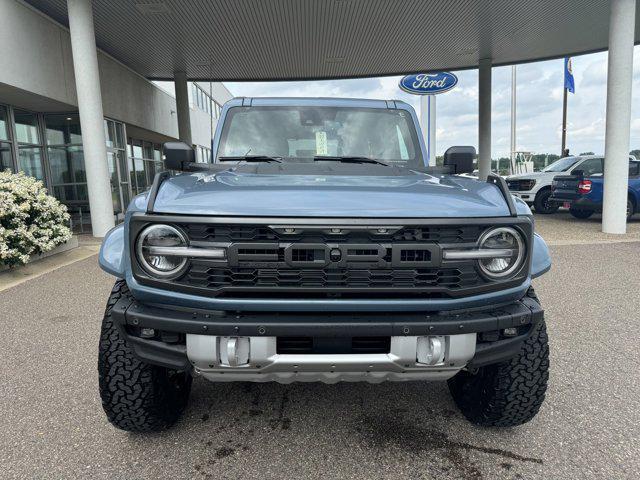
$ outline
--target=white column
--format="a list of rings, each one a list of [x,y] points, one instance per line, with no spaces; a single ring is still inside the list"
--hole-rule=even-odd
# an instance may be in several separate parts
[[[420,122],[422,133],[427,150],[427,164],[430,166],[436,166],[436,110],[435,95],[420,95]]]
[[[192,139],[190,119],[190,111],[188,93],[188,86],[186,73],[178,71],[174,73],[175,90],[176,96],[176,106],[178,125],[179,139],[188,145],[192,145]]]
[[[115,224],[110,179],[107,163],[106,141],[104,130],[104,119],[93,21],[91,0],[68,0],[67,4],[75,79],[79,112],[82,132],[82,140],[93,236],[102,238]]]
[[[491,59],[481,59],[479,63],[479,113],[478,158],[479,180],[485,180],[491,171],[491,92],[492,70]]]
[[[633,59],[636,0],[612,0],[609,27],[609,40],[606,121],[604,185],[604,195],[602,229],[604,233],[621,234],[626,233],[626,206],[627,202],[631,104],[633,67]]]

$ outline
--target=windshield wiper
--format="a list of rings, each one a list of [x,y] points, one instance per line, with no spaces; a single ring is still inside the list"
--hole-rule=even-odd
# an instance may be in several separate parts
[[[359,156],[315,156],[313,161],[332,161],[346,163],[357,163],[378,164],[384,166],[389,166],[388,164],[375,159]]]
[[[226,156],[218,157],[219,162],[237,161],[256,162],[271,162],[282,163],[282,157],[269,156],[265,155],[246,155],[244,156]]]

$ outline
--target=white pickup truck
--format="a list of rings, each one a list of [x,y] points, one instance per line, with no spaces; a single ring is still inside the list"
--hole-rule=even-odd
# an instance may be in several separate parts
[[[536,213],[547,214],[555,213],[560,206],[549,202],[553,178],[558,175],[569,174],[580,169],[590,176],[603,175],[604,156],[592,155],[583,155],[562,158],[547,166],[542,171],[512,175],[506,179],[509,190],[514,195],[520,198],[530,205],[534,206]]]

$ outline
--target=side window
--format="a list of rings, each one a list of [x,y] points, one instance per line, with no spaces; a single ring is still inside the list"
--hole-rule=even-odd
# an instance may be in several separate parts
[[[576,167],[572,170],[575,171],[581,170],[584,172],[584,176],[588,176],[603,175],[603,158],[592,158],[582,162]]]
[[[629,177],[636,177],[640,176],[640,162],[634,161],[633,161],[629,163]]]

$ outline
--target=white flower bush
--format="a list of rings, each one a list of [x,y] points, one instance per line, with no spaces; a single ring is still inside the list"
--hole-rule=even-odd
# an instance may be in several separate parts
[[[72,234],[68,227],[69,217],[66,207],[48,193],[42,182],[21,173],[15,174],[9,171],[0,172],[0,265],[13,266],[26,263],[31,255],[38,254],[48,251],[70,239]]]

